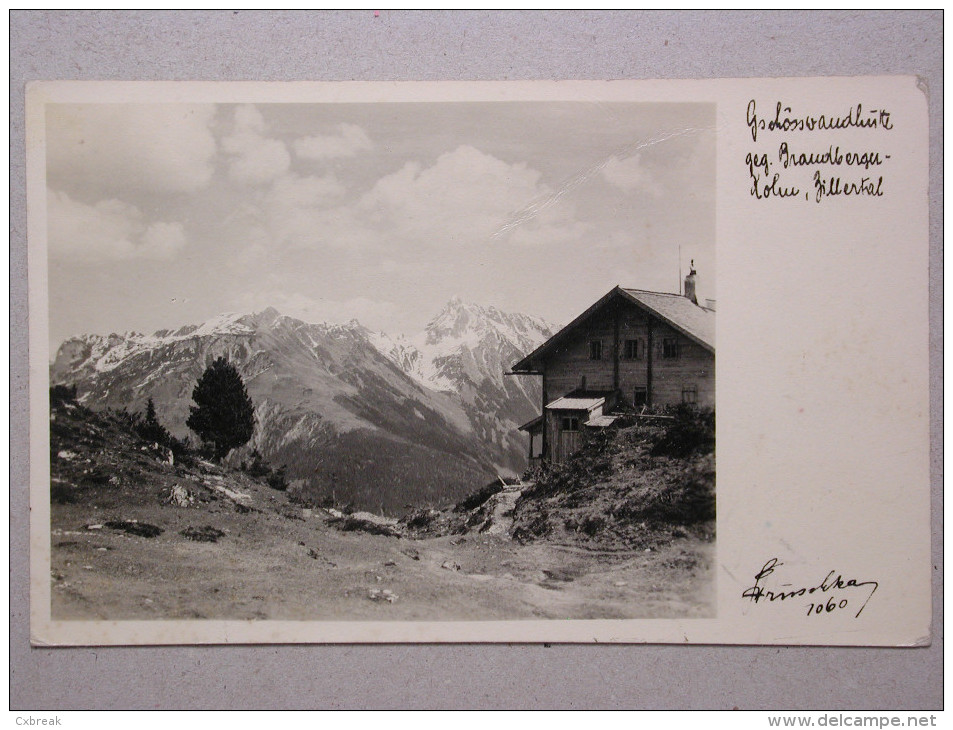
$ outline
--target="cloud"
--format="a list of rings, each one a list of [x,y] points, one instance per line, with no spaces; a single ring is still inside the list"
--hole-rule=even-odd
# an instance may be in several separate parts
[[[518,207],[551,191],[541,181],[541,174],[524,163],[510,164],[465,144],[440,156],[431,167],[423,167],[419,162],[410,162],[398,171],[380,179],[359,202],[358,210],[363,219],[393,235],[432,245],[486,241]]]
[[[216,144],[209,127],[214,115],[214,106],[179,104],[116,104],[60,105],[47,105],[47,147],[48,179],[53,187],[62,189],[69,185],[81,186],[88,191],[111,196],[130,190],[169,193],[192,193],[207,186],[212,176]]]
[[[390,252],[389,259],[399,258],[402,251],[421,251],[443,247],[491,246],[503,242],[534,245],[577,240],[589,229],[573,219],[573,204],[559,196],[541,180],[543,174],[524,163],[508,163],[465,144],[440,156],[429,167],[416,160],[405,163],[399,170],[378,179],[363,195],[347,203],[348,190],[333,176],[299,176],[289,172],[271,181],[256,202],[240,214],[244,238],[254,245],[246,260],[253,261],[265,246],[319,249],[330,248]],[[555,199],[538,211],[532,208],[535,200]],[[518,223],[498,233],[522,209]]]
[[[173,258],[187,243],[183,225],[177,222],[157,222],[147,225],[138,207],[113,199],[106,200],[90,205],[75,201],[64,192],[48,191],[48,236],[50,251],[54,257],[83,261],[145,259],[166,260]]]
[[[641,154],[637,154],[630,157],[620,159],[614,156],[609,158],[601,168],[600,172],[605,181],[625,192],[643,192],[658,196],[661,192],[660,187],[641,160]]]
[[[528,218],[508,230],[507,237],[510,243],[517,246],[551,246],[588,241],[592,236],[594,228],[591,224],[573,219],[563,208],[548,208]]]
[[[344,323],[356,318],[361,324],[373,329],[386,329],[400,310],[393,302],[361,296],[344,299],[316,298],[275,286],[242,295],[237,303],[239,307],[245,309],[260,309],[271,306],[282,313],[310,322]]]
[[[138,252],[141,257],[156,259],[170,259],[187,244],[183,224],[176,222],[164,222],[160,221],[150,225],[143,234]]]
[[[290,167],[290,155],[284,143],[279,140],[265,137],[266,125],[261,113],[253,106],[247,105],[235,108],[233,133],[222,140],[222,149],[231,156],[229,174],[235,180],[242,183],[252,185],[267,183],[286,173]]]
[[[334,177],[300,176],[289,174],[275,180],[264,196],[262,203],[262,212],[270,245],[310,246],[329,243],[334,244],[333,235],[340,227],[335,223],[333,211],[328,208],[340,200],[344,193],[344,188]]]
[[[374,145],[362,128],[355,124],[343,123],[338,126],[339,135],[317,135],[298,139],[294,143],[294,148],[296,155],[304,159],[319,160],[354,156],[359,152],[372,150]]]
[[[281,213],[289,212],[295,209],[319,207],[326,207],[333,202],[337,201],[344,193],[344,187],[332,176],[306,176],[286,175],[276,180],[267,195],[266,200],[268,206],[279,208]]]

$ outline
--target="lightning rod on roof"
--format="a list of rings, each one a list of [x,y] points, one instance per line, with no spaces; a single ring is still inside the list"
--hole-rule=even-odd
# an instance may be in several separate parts
[[[678,269],[679,295],[683,294],[682,286],[681,263],[681,247],[679,244],[678,249]]]

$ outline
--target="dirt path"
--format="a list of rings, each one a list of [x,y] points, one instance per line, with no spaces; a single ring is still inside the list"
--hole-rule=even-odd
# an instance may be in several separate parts
[[[53,617],[65,619],[172,619],[177,618],[327,620],[475,620],[535,618],[577,618],[700,617],[713,615],[712,544],[690,539],[678,540],[658,551],[602,554],[541,542],[523,546],[497,533],[414,540],[335,530],[321,518],[287,510],[282,513],[241,512],[227,499],[210,509],[146,507],[122,516],[163,527],[164,533],[151,539],[110,528],[87,530],[88,510],[75,505],[57,505],[54,511],[52,567]],[[215,543],[190,541],[180,533],[189,526],[219,529],[224,536]]]
[[[484,534],[495,535],[504,535],[508,534],[513,522],[513,515],[517,500],[525,489],[529,488],[533,484],[520,484],[506,487],[494,496],[495,503],[490,520],[490,525]]]

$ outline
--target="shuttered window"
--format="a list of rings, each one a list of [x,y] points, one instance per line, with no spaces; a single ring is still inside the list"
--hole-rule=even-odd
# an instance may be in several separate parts
[[[639,339],[628,339],[624,341],[623,354],[623,359],[632,360],[642,359],[644,350],[643,340]]]
[[[602,360],[603,351],[602,342],[599,340],[591,340],[589,344],[589,360]]]

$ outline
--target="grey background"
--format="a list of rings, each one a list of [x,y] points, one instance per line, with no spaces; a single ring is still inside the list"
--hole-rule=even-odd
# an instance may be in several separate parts
[[[25,710],[116,709],[551,708],[925,710],[942,708],[942,205],[942,11],[885,12],[397,11],[302,11],[12,11],[10,15],[11,201],[11,708]],[[262,646],[30,649],[28,625],[28,366],[23,107],[25,82],[42,79],[341,80],[697,78],[918,73],[928,88],[930,116],[931,384],[934,395],[931,441],[934,577],[934,639],[930,648],[864,649],[790,647],[457,645],[449,646]]]

